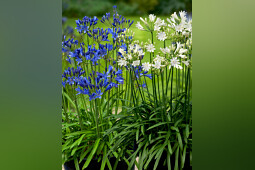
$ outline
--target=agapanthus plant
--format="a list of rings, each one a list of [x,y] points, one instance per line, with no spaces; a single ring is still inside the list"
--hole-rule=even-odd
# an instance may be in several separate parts
[[[155,157],[154,168],[155,170],[161,160],[162,155],[167,155],[162,163],[166,162],[168,169],[180,169],[184,168],[187,152],[190,156],[192,151],[191,145],[192,141],[191,137],[192,131],[192,126],[191,113],[192,109],[191,96],[192,78],[191,74],[192,68],[192,20],[188,20],[186,16],[186,12],[180,11],[179,16],[175,13],[166,21],[152,14],[149,15],[149,18],[140,18],[142,22],[137,22],[136,27],[142,31],[150,32],[152,39],[145,43],[141,42],[140,44],[132,43],[127,47],[119,48],[119,60],[117,61],[120,66],[129,69],[136,68],[140,71],[133,69],[134,73],[130,72],[129,77],[131,77],[130,84],[134,84],[135,73],[140,73],[148,74],[151,79],[143,80],[151,86],[146,86],[144,92],[147,90],[147,97],[141,90],[137,91],[131,90],[131,94],[134,105],[128,108],[129,115],[123,117],[123,119],[117,118],[117,122],[115,126],[108,130],[108,133],[116,131],[119,133],[117,140],[118,146],[114,146],[112,151],[120,150],[131,145],[134,140],[136,147],[133,154],[129,157],[130,165],[130,169],[135,163],[138,156],[139,160],[136,164],[140,169],[146,168]],[[158,50],[155,43],[159,43],[161,46]],[[158,41],[156,42],[153,38],[155,34]],[[142,98],[142,102],[139,102],[138,97]],[[168,40],[170,46],[166,46]],[[138,80],[142,76],[138,74]],[[144,57],[149,57],[145,61]],[[126,145],[126,141],[131,142]],[[134,85],[130,88],[134,88]],[[174,165],[172,160],[174,159]]]
[[[87,158],[82,168],[83,169],[87,167],[94,156],[101,160],[110,146],[109,143],[110,137],[103,138],[104,130],[110,127],[112,123],[110,119],[105,117],[113,115],[114,108],[116,114],[120,104],[119,99],[123,98],[122,94],[124,81],[122,68],[116,62],[118,58],[118,51],[123,45],[127,45],[132,42],[133,36],[126,32],[134,22],[127,19],[117,13],[116,7],[114,7],[114,11],[112,16],[107,12],[100,21],[96,16],[92,17],[85,16],[83,19],[76,20],[76,27],[77,35],[74,37],[63,37],[62,48],[62,53],[64,68],[62,77],[63,91],[63,106],[64,116],[63,120],[67,121],[68,126],[64,126],[65,128],[63,136],[63,148],[66,161],[73,159],[78,169],[78,159],[80,163],[86,156]],[[102,162],[101,170],[107,165],[111,169],[108,158]],[[69,113],[76,111],[77,119],[70,119]],[[98,26],[98,22],[105,24],[109,28],[102,28]],[[76,128],[70,128],[75,122]],[[78,120],[78,124],[76,124],[75,120]]]

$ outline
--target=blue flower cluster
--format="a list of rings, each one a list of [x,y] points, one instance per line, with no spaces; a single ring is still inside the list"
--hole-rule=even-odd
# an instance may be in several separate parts
[[[102,19],[100,21],[106,25],[110,27],[114,27],[123,28],[129,28],[134,22],[135,21],[128,20],[127,21],[125,17],[118,14],[116,8],[118,7],[114,6],[113,8],[115,13],[114,12],[112,21],[110,20],[111,16],[110,13],[106,13],[106,15],[103,15]]]
[[[84,60],[89,61],[91,61],[93,65],[98,65],[98,61],[106,56],[109,51],[113,50],[113,45],[107,43],[103,45],[104,44],[98,44],[99,48],[97,48],[96,49],[95,44],[87,46],[87,50],[85,53],[85,50],[84,43],[80,43],[80,47],[75,49],[72,52],[71,49],[67,50],[64,47],[65,51],[68,51],[67,59],[66,59],[71,65],[72,63],[72,58],[74,58],[78,65],[84,61]]]
[[[104,69],[106,70],[102,73],[96,72],[91,73],[86,77],[83,76],[85,72],[81,67],[77,66],[77,68],[73,68],[68,67],[63,73],[62,77],[63,79],[62,84],[65,88],[66,84],[73,86],[71,85],[75,85],[76,89],[74,89],[78,92],[77,95],[82,94],[89,95],[89,99],[90,101],[97,98],[101,98],[101,97],[103,93],[108,91],[114,87],[118,87],[119,85],[124,83],[124,79],[122,76],[122,70],[115,70],[110,64],[109,67]]]
[[[107,68],[105,68],[105,72],[101,73],[97,72],[94,72],[87,77],[82,77],[78,78],[78,82],[79,87],[76,88],[77,94],[82,94],[89,95],[89,99],[90,101],[97,98],[101,98],[102,95],[106,92],[114,87],[118,87],[119,84],[123,84],[124,83],[124,79],[122,76],[122,71],[120,70],[116,71],[111,65]]]
[[[151,79],[152,79],[152,75],[147,73],[149,72],[147,71],[143,71],[142,67],[140,66],[136,67],[133,68],[134,72],[136,78],[138,79],[143,76],[147,77]]]
[[[90,101],[100,97],[106,92],[124,83],[124,79],[122,76],[122,70],[118,70],[112,66],[116,63],[113,58],[111,58],[110,52],[122,46],[123,46],[124,42],[117,37],[125,37],[124,33],[133,23],[117,13],[115,5],[114,9],[114,13],[112,17],[112,21],[110,21],[111,16],[109,12],[102,18],[101,22],[106,24],[106,22],[110,23],[108,28],[105,29],[97,27],[98,19],[96,16],[91,18],[86,16],[81,20],[77,20],[75,29],[79,32],[80,36],[78,40],[71,38],[67,39],[65,35],[62,42],[62,51],[68,62],[70,66],[63,73],[62,78],[62,82],[63,86],[69,85],[74,88],[75,87],[77,94],[81,94],[88,95]],[[107,68],[105,68],[104,72],[99,71],[102,66],[98,63],[102,58],[106,63]],[[109,35],[113,36],[112,37],[113,41],[109,41]],[[112,60],[112,64],[111,66],[109,60]],[[114,42],[118,41],[118,43]]]
[[[90,37],[92,37],[92,33],[91,26],[95,26],[97,24],[98,18],[95,16],[92,18],[86,16],[81,20],[76,20],[76,24],[77,26],[76,28],[80,34],[82,33],[86,33],[85,34],[87,33]]]
[[[62,75],[62,80],[63,78],[62,85],[65,87],[66,84],[73,85],[78,83],[79,79],[79,77],[81,77],[85,72],[81,67],[77,66],[77,68],[72,67],[72,68],[69,67],[65,70],[64,71]]]

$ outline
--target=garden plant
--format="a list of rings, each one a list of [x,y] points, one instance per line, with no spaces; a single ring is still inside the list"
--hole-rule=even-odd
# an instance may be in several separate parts
[[[192,160],[192,60],[192,20],[187,18],[187,13],[183,11],[171,15],[165,20],[152,14],[136,23],[118,13],[115,5],[112,14],[107,13],[100,18],[94,17],[86,17],[76,20],[76,34],[69,34],[63,35],[62,48],[63,73],[62,78],[62,148],[63,164],[72,162],[76,169],[91,169],[92,161],[96,161],[99,169],[132,169],[136,166],[139,170],[146,169],[186,169],[191,168]],[[145,42],[135,39],[135,33],[132,29],[133,24],[145,34],[149,34],[151,38]]]

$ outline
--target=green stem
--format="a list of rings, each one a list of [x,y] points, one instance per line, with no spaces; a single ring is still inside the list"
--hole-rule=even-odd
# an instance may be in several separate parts
[[[172,67],[171,71],[172,69],[171,76],[171,94],[170,92],[171,96],[170,101],[171,107],[171,111],[170,118],[172,119],[173,110],[172,106],[173,108],[173,71],[174,71]]]
[[[82,130],[84,130],[84,126],[82,122],[82,119],[81,118],[79,109],[76,95],[75,94],[76,93],[73,93],[74,95],[74,99],[77,113],[79,122],[81,129]]]

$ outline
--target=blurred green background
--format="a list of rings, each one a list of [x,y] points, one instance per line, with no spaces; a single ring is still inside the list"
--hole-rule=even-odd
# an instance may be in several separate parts
[[[112,11],[112,6],[117,4],[117,10],[121,11],[121,15],[126,15],[132,16],[143,15],[151,13],[158,15],[168,15],[175,11],[184,10],[190,13],[192,10],[192,0],[117,0],[62,0],[62,15],[66,17],[73,18],[78,18],[86,16],[100,16],[104,14],[109,11]]]

